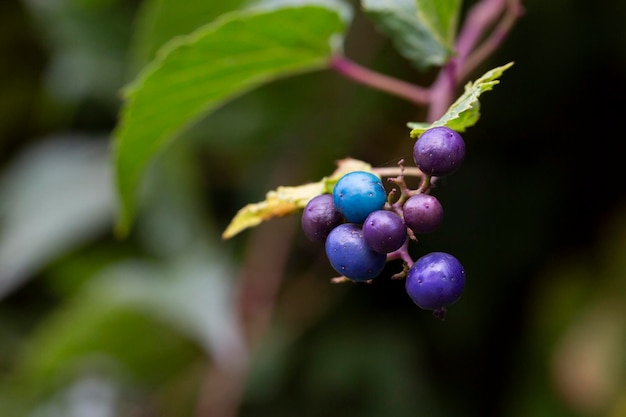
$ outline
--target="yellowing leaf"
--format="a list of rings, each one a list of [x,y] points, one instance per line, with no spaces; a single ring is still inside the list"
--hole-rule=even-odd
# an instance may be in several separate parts
[[[328,177],[324,177],[320,181],[297,186],[281,186],[274,190],[268,192],[264,201],[247,205],[240,209],[223,233],[221,238],[228,239],[248,228],[256,226],[266,220],[277,217],[282,217],[298,212],[303,209],[312,198],[325,193],[331,193],[337,181],[348,172],[359,171],[373,172],[370,164],[356,159],[347,158],[337,162],[338,168]]]

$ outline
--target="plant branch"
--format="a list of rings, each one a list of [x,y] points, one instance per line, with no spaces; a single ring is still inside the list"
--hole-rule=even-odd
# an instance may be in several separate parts
[[[470,53],[489,26],[491,26],[502,12],[505,0],[482,0],[471,8],[460,31],[455,46],[456,56],[451,59],[440,71],[435,81],[431,87],[431,94],[432,98],[431,105],[428,112],[427,121],[432,123],[442,116],[453,101],[455,92],[459,82],[459,74],[469,53]]]
[[[430,89],[431,104],[429,109],[427,118],[428,122],[433,122],[442,116],[454,99],[455,91],[461,81],[474,69],[488,57],[493,51],[498,48],[522,12],[521,0],[482,0],[473,6],[468,13],[455,44],[456,55],[442,68]],[[477,46],[490,27],[496,26],[481,44]]]
[[[291,221],[276,222],[271,228],[256,228],[251,234],[237,288],[238,295],[237,306],[239,310],[240,319],[250,351],[253,352],[269,326],[275,303],[284,277],[284,273],[291,248],[290,243],[297,229],[297,222]],[[226,367],[211,366],[207,371],[195,413],[195,417],[235,417],[238,411],[249,369],[249,360],[242,360],[236,363],[231,363]]]
[[[430,100],[430,94],[428,89],[420,87],[411,83],[373,71],[358,64],[341,55],[334,55],[330,61],[330,67],[334,70],[352,80],[368,86],[408,100],[417,104],[422,105],[428,104]]]
[[[456,55],[445,65],[441,68],[437,77],[433,84],[427,88],[373,71],[360,65],[341,55],[332,56],[329,63],[330,68],[356,82],[407,100],[419,105],[429,105],[427,121],[433,122],[442,116],[454,99],[456,90],[460,82],[492,53],[498,48],[522,12],[521,0],[481,0],[470,9],[462,27],[459,32],[455,46]],[[489,28],[493,28],[486,38],[485,34]]]
[[[462,63],[475,47],[489,27],[493,25],[502,14],[506,6],[506,0],[482,0],[476,4],[470,9],[462,27],[459,32],[459,35],[455,44],[455,49],[457,53],[456,60]]]
[[[503,17],[485,40],[466,57],[463,67],[459,70],[459,79],[463,79],[469,75],[478,65],[486,60],[502,43],[511,30],[517,20],[523,14],[523,9],[520,0],[507,0]]]
[[[435,81],[430,89],[431,97],[431,101],[427,115],[427,122],[432,123],[441,117],[447,110],[454,100],[456,88],[457,88],[456,61],[453,59],[441,69]]]

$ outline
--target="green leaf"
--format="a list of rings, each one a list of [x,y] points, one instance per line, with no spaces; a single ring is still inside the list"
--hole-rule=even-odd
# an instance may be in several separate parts
[[[461,3],[461,0],[415,0],[418,18],[431,32],[440,43],[449,49],[453,49]]]
[[[154,156],[185,128],[219,106],[253,88],[277,78],[325,67],[346,25],[338,10],[317,6],[303,6],[290,8],[233,13],[197,30],[189,36],[176,38],[161,50],[158,57],[125,92],[126,100],[115,134],[115,172],[121,208],[116,231],[122,235],[128,232],[134,212],[134,194],[146,166]]]
[[[454,102],[443,116],[438,120],[432,123],[424,123],[408,122],[408,127],[412,129],[410,133],[411,137],[415,138],[425,131],[432,127],[439,126],[445,126],[462,133],[466,128],[475,124],[478,120],[480,116],[480,103],[478,99],[482,93],[489,91],[498,83],[502,73],[513,65],[512,62],[503,66],[495,68],[489,71],[475,81],[466,84],[464,93]]]
[[[221,238],[228,239],[248,228],[256,226],[266,220],[277,217],[281,217],[295,213],[304,208],[310,200],[320,194],[331,193],[337,181],[348,172],[357,171],[373,172],[371,165],[359,160],[347,158],[338,162],[338,168],[332,175],[317,182],[292,187],[282,186],[267,193],[265,201],[247,205],[240,209],[223,233]]]
[[[363,9],[374,22],[380,31],[387,35],[393,42],[398,51],[420,69],[424,69],[430,66],[444,64],[452,52],[451,44],[442,40],[438,33],[430,29],[426,21],[420,17],[414,0],[362,0]]]
[[[185,35],[225,13],[236,9],[243,4],[245,0],[202,1],[192,0],[149,0],[141,3],[131,49],[132,57],[132,67],[137,70],[154,58],[158,49],[175,36]]]

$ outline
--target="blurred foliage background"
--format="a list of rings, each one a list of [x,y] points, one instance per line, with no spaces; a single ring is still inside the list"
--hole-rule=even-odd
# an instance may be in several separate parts
[[[423,109],[352,83],[329,71],[307,74],[273,83],[231,102],[185,133],[185,138],[158,157],[141,192],[142,208],[132,236],[119,242],[112,234],[114,198],[109,163],[109,136],[117,120],[121,88],[150,59],[162,42],[243,3],[237,0],[207,1],[204,13],[187,13],[188,0],[169,9],[160,1],[98,0],[3,0],[0,9],[0,415],[10,417],[205,416],[230,404],[242,416],[511,416],[626,416],[626,192],[623,168],[624,142],[621,121],[626,82],[626,3],[606,0],[525,1],[526,12],[502,47],[478,72],[516,60],[495,91],[484,96],[481,121],[465,134],[469,154],[462,169],[434,189],[447,213],[442,228],[413,247],[414,256],[436,250],[451,252],[463,262],[469,278],[466,292],[442,323],[412,304],[400,282],[388,279],[400,266],[393,262],[372,285],[330,285],[331,270],[320,247],[305,240],[296,217],[275,220],[225,242],[218,236],[241,205],[263,199],[266,190],[316,180],[334,170],[334,161],[350,155],[378,166],[393,166],[400,157],[410,159],[412,145],[405,122],[424,119]],[[358,14],[347,39],[346,55],[372,68],[427,85],[435,73],[418,73]]]

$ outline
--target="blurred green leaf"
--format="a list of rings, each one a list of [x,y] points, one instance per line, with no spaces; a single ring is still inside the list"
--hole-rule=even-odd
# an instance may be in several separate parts
[[[440,38],[441,34],[430,28],[427,24],[432,24],[435,16],[430,13],[422,13],[431,20],[425,22],[418,13],[415,0],[362,0],[363,9],[381,31],[391,39],[399,52],[413,63],[418,69],[424,69],[430,66],[444,64],[452,52],[451,45],[445,40]]]
[[[154,388],[165,384],[201,357],[200,349],[169,326],[151,318],[132,306],[90,299],[77,299],[65,306],[42,322],[35,334],[29,340],[29,349],[23,350],[21,360],[14,369],[12,386],[4,389],[4,393],[12,393],[12,397],[4,401],[22,402],[21,406],[33,407],[44,402],[49,396],[62,390],[76,378],[86,374],[99,374],[138,386]]]
[[[182,371],[202,365],[207,358],[225,367],[248,359],[233,306],[232,273],[224,256],[199,241],[185,255],[166,263],[138,260],[123,261],[109,266],[94,277],[59,308],[43,319],[28,340],[28,347],[14,367],[10,387],[3,387],[0,392],[11,395],[10,399],[0,397],[0,406],[5,402],[22,402],[29,407],[39,404],[45,404],[50,395],[59,395],[79,377],[97,375],[111,378],[134,387],[154,388],[176,383]]]
[[[112,223],[114,205],[107,146],[105,141],[86,137],[61,137],[47,140],[40,145],[29,150],[19,158],[5,171],[0,189],[0,299],[20,285],[53,258],[95,237],[106,230]]]
[[[155,164],[147,171],[140,198],[146,203],[138,219],[136,235],[143,249],[162,259],[169,259],[179,256],[189,250],[201,236],[214,236],[219,234],[213,230],[212,218],[203,198],[203,190],[201,186],[202,168],[198,166],[194,151],[186,141],[178,141],[171,146],[166,154],[155,160]]]
[[[52,52],[45,82],[55,97],[65,101],[74,102],[88,98],[95,98],[112,105],[117,103],[117,92],[122,85],[126,62],[126,50],[130,34],[132,11],[127,2],[117,1],[86,1],[68,0],[48,1],[26,0],[25,2],[31,12]]]
[[[62,388],[58,390],[51,396],[35,406],[29,417],[42,416],[49,417],[92,416],[96,417],[116,415],[121,410],[124,400],[124,392],[119,383],[112,378],[95,374],[79,375]]]
[[[439,126],[446,126],[458,132],[463,132],[466,128],[474,125],[478,120],[480,116],[480,103],[478,99],[483,92],[490,91],[495,85],[499,84],[499,79],[505,70],[511,67],[514,63],[509,63],[503,66],[495,68],[489,71],[475,81],[466,84],[464,93],[453,103],[442,117],[433,123],[421,123],[409,122],[408,127],[412,129],[410,133],[411,137],[415,138],[425,131],[432,127]]]
[[[456,28],[460,11],[461,4],[461,0],[415,0],[418,19],[423,22],[425,26],[429,28],[434,37],[443,45],[450,50],[453,48],[456,35]]]
[[[261,84],[276,78],[324,67],[345,27],[338,11],[322,7],[304,6],[274,10],[234,13],[200,29],[189,36],[175,40],[164,47],[159,57],[126,91],[126,102],[115,135],[115,168],[121,203],[118,230],[122,235],[128,231],[134,211],[134,194],[147,162],[182,129],[225,102]]]
[[[237,319],[234,310],[232,280],[233,272],[224,261],[224,257],[198,240],[188,252],[164,265],[154,264],[142,261],[130,261],[119,263],[102,272],[94,281],[90,294],[98,300],[103,300],[113,304],[129,305],[167,324],[191,338],[218,362],[226,363],[245,354]]]

